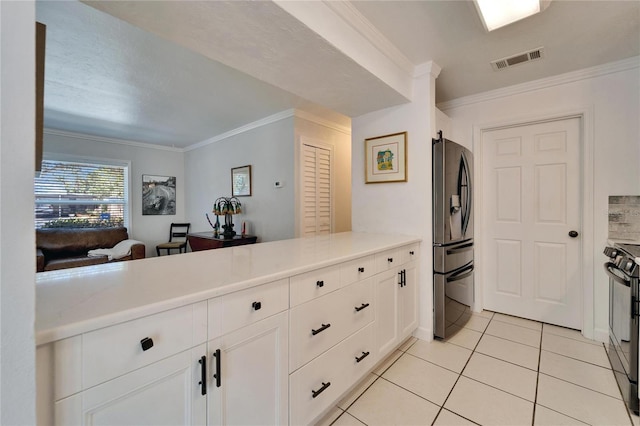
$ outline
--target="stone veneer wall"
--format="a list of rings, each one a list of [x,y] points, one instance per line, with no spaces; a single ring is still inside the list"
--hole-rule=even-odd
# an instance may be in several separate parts
[[[610,239],[619,240],[627,240],[640,241],[640,196],[609,196],[609,214],[608,212],[609,221],[608,230]]]

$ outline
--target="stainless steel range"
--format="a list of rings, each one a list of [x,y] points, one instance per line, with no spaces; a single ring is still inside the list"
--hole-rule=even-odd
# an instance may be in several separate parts
[[[638,391],[638,342],[640,307],[640,292],[639,283],[640,267],[635,259],[640,259],[640,245],[624,244],[616,244],[612,247],[605,247],[604,254],[610,258],[604,265],[605,270],[609,276],[609,330],[610,341],[606,348],[617,380],[628,408],[637,414],[639,410]]]

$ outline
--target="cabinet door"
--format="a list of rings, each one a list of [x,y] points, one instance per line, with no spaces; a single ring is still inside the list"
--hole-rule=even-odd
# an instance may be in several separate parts
[[[208,415],[209,425],[273,425],[288,424],[288,312],[283,312],[240,329],[219,338],[209,341],[208,346],[209,372]]]
[[[398,271],[393,269],[379,274],[375,278],[374,286],[375,296],[375,334],[377,355],[377,359],[386,355],[399,342],[398,327],[398,302],[399,280]]]
[[[92,425],[204,425],[206,420],[206,399],[199,384],[201,377],[200,357],[205,354],[205,344],[199,347],[188,350],[99,385],[55,403],[56,424],[65,425],[71,424]]]
[[[418,311],[417,307],[418,303],[417,274],[417,266],[416,262],[410,262],[401,269],[404,271],[404,285],[399,288],[399,320],[400,340],[404,339],[414,331],[418,325]]]

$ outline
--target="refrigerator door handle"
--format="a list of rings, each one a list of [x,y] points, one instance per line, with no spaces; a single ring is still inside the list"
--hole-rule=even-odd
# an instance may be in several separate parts
[[[457,254],[473,250],[473,243],[469,243],[464,245],[456,247],[457,248],[448,249],[446,252],[447,255]]]
[[[464,279],[472,275],[474,268],[474,266],[475,265],[471,264],[454,273],[445,280],[448,282],[452,282]]]
[[[469,168],[468,161],[463,151],[461,155],[460,167],[458,181],[458,192],[462,198],[463,186],[466,189],[464,197],[462,201],[462,217],[463,221],[462,226],[462,234],[465,235],[470,221],[470,215],[472,208],[472,197],[471,176],[469,176]]]

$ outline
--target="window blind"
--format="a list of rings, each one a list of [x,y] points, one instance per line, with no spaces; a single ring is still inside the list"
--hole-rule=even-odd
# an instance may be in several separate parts
[[[101,164],[48,160],[43,160],[42,169],[39,177],[35,178],[35,228],[70,227],[94,227],[127,226],[126,220],[128,215],[127,167]]]

